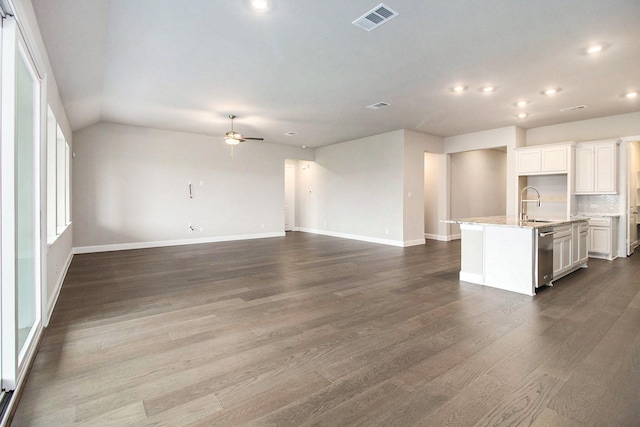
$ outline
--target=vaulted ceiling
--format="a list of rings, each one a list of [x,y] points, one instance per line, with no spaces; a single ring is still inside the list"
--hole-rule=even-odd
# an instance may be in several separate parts
[[[537,0],[533,1],[461,0],[387,0],[383,3],[400,15],[368,33],[351,22],[377,6],[380,0],[271,0],[268,11],[255,11],[248,0],[33,0],[33,5],[71,126],[76,130],[101,121],[221,136],[231,127],[227,115],[236,114],[235,129],[248,136],[262,136],[269,142],[317,147],[403,128],[445,137],[512,125],[528,128],[640,111],[640,97],[626,98],[624,93],[640,90],[640,0]],[[597,42],[605,47],[598,54],[586,54],[586,49]],[[364,107],[382,101],[391,105],[375,110]],[[561,88],[555,96],[540,93],[549,88]],[[587,108],[564,112],[560,109],[583,105]],[[466,87],[460,94],[451,90],[456,84]],[[486,84],[496,87],[491,93],[481,91]],[[529,102],[524,108],[514,105],[519,99]]]

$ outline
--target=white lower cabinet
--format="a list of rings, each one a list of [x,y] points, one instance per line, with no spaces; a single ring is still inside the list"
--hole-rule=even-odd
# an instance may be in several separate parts
[[[553,269],[553,276],[554,280],[567,274],[581,267],[585,267],[588,259],[588,238],[589,228],[587,220],[554,227]]]
[[[553,268],[553,275],[554,279],[557,278],[567,271],[572,267],[572,225],[562,225],[564,226],[554,227],[555,234],[554,237],[554,248],[553,253],[554,257]]]
[[[580,254],[578,263],[581,264],[586,263],[588,259],[588,226],[586,223],[584,227],[580,232],[579,240],[580,238],[579,254]]]
[[[609,217],[594,217],[589,220],[589,248],[588,255],[595,258],[614,259],[614,252],[616,248],[617,218]]]
[[[586,263],[588,259],[588,221],[572,223],[572,263],[574,266]]]

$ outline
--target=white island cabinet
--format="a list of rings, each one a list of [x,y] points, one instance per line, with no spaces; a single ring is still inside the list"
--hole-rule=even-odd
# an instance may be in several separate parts
[[[546,222],[522,222],[517,218],[500,216],[462,219],[449,221],[460,225],[461,233],[461,261],[460,280],[481,285],[488,286],[529,295],[535,295],[536,289],[541,282],[551,285],[553,280],[570,273],[579,268],[587,266],[587,258],[581,255],[585,250],[587,223],[586,219],[557,220]],[[539,262],[538,233],[542,229],[560,234],[559,238],[553,242],[553,277],[549,276],[549,280],[538,280]],[[573,229],[575,225],[577,242],[573,242]],[[576,248],[579,252],[574,255]]]

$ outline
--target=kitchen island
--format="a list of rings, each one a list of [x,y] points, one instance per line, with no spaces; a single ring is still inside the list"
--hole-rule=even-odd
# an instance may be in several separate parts
[[[553,280],[587,266],[587,236],[588,222],[583,218],[563,220],[521,220],[515,217],[493,216],[452,220],[447,222],[460,224],[461,233],[461,263],[460,280],[486,286],[498,288],[534,296],[537,288],[544,285],[552,285]]]

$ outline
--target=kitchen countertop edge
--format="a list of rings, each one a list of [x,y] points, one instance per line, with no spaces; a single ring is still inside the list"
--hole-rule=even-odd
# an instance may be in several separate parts
[[[472,225],[486,225],[519,228],[528,228],[535,229],[552,227],[579,222],[588,221],[588,217],[584,217],[565,219],[544,219],[549,222],[543,222],[521,221],[517,217],[499,216],[491,216],[489,217],[477,217],[448,220],[444,222],[450,223]]]
[[[576,218],[581,217],[585,218],[602,217],[619,217],[623,215],[619,213],[579,213],[574,217]]]

